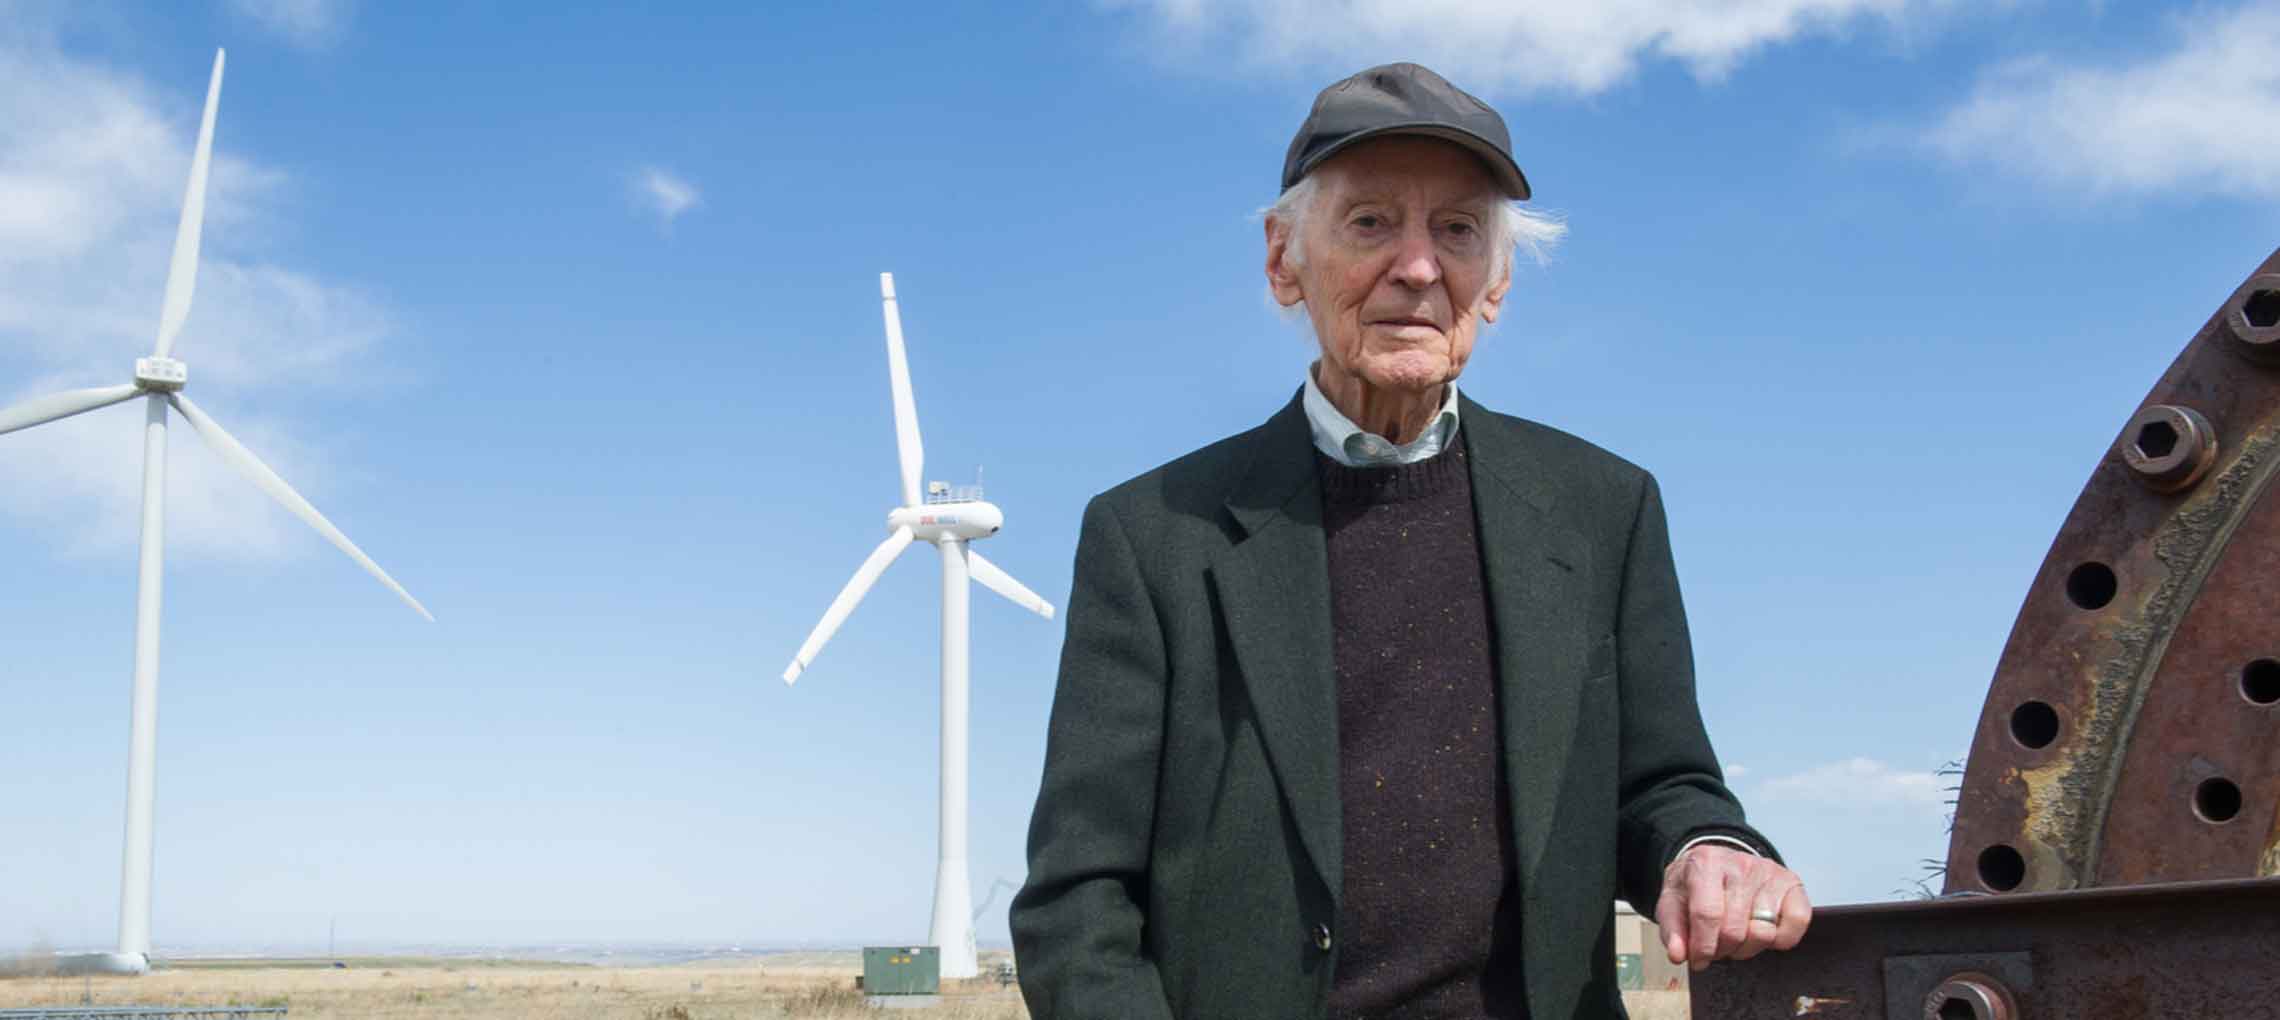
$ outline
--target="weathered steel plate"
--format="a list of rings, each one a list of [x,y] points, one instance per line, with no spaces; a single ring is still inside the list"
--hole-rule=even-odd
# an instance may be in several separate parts
[[[1804,941],[1794,951],[1767,953],[1751,961],[1714,964],[1690,979],[1693,1020],[2266,1020],[2280,1015],[2280,880],[2253,879],[1988,896],[1819,909]],[[1976,1010],[1962,995],[1973,984],[2003,1000],[1999,1011]],[[1949,980],[1968,973],[1977,977],[1959,986]]]
[[[2269,495],[2280,460],[2280,251],[2230,295],[2164,374],[2102,458],[2055,540],[2026,597],[1991,684],[1966,767],[1947,862],[1947,891],[2019,892],[2280,874],[2280,590],[2280,500]]]

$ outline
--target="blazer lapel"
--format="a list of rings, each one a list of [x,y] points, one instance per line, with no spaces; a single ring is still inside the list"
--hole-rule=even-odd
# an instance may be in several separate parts
[[[1295,399],[1261,429],[1256,457],[1225,503],[1244,536],[1215,558],[1211,571],[1221,613],[1277,779],[1304,846],[1334,900],[1341,894],[1342,809],[1338,793],[1338,729],[1328,570],[1319,481],[1314,468],[1310,435],[1301,404]]]
[[[1529,463],[1525,436],[1514,426],[1462,397],[1461,429],[1472,467],[1476,521],[1497,654],[1505,760],[1520,875],[1532,882],[1542,860],[1575,736],[1580,687],[1591,649],[1586,639],[1586,607],[1581,604],[1590,565],[1585,542],[1550,516],[1552,493],[1542,482],[1542,465]]]

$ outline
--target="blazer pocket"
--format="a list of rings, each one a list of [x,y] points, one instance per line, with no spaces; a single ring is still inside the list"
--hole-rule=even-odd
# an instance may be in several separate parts
[[[1583,674],[1587,681],[1606,679],[1614,674],[1617,668],[1614,637],[1611,632],[1602,635],[1595,641],[1589,654],[1586,659]]]

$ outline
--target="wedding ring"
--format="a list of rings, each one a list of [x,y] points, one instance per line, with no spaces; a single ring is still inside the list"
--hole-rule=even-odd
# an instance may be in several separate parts
[[[1778,925],[1779,919],[1778,915],[1775,911],[1761,908],[1753,910],[1749,916],[1752,921],[1762,922]]]

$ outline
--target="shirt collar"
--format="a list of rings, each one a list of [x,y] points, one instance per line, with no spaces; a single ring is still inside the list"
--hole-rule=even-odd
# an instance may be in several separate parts
[[[1309,365],[1305,380],[1302,401],[1315,447],[1336,462],[1349,467],[1384,467],[1417,463],[1437,455],[1453,441],[1459,426],[1457,388],[1453,382],[1444,385],[1445,397],[1439,412],[1416,439],[1406,444],[1396,444],[1385,437],[1366,432],[1341,413],[1320,390],[1314,378],[1314,366]]]

